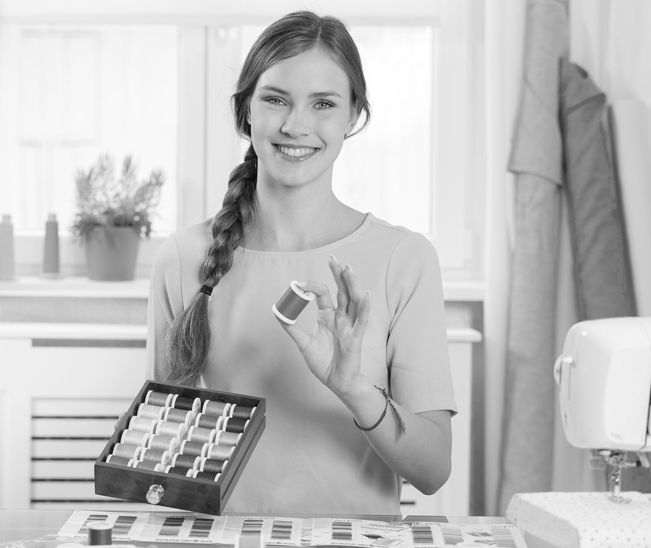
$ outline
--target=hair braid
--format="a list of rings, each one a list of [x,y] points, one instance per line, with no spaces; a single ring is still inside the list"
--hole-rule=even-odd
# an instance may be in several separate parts
[[[222,208],[215,216],[211,224],[213,239],[202,268],[204,284],[214,288],[222,278],[232,267],[234,250],[243,242],[246,224],[253,218],[255,207],[255,193],[257,177],[257,155],[251,145],[245,156],[244,162],[238,165],[231,173]],[[175,319],[170,331],[168,343],[169,371],[168,380],[182,384],[194,384],[205,368],[210,339],[210,331],[207,306],[209,298],[206,294],[199,292],[188,308]]]

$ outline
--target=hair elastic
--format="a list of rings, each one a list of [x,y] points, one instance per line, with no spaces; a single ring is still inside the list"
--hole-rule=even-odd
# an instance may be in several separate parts
[[[203,293],[209,296],[209,297],[212,295],[213,287],[211,287],[207,285],[202,285],[201,290],[200,288],[200,293]]]

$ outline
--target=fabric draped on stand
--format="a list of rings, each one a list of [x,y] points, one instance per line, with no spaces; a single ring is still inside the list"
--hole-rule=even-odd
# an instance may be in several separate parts
[[[512,495],[518,492],[545,491],[551,488],[553,439],[554,391],[552,369],[555,357],[555,303],[560,214],[560,187],[563,181],[562,141],[558,118],[559,61],[568,54],[568,9],[566,0],[528,0],[527,6],[524,78],[509,170],[515,173],[515,245],[512,262],[507,349],[505,403],[497,512],[503,514]]]
[[[564,59],[561,63],[560,116],[564,140],[567,198],[574,263],[574,276],[579,320],[585,320],[636,315],[636,309],[626,235],[622,216],[619,186],[616,177],[613,149],[608,129],[606,96],[597,87],[584,69]]]

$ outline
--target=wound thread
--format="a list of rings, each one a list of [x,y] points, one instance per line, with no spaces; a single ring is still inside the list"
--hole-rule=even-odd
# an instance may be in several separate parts
[[[272,308],[273,313],[282,321],[288,324],[294,324],[299,315],[305,308],[315,297],[314,293],[304,291],[298,287],[298,281],[292,281],[289,288],[286,291]]]
[[[173,394],[163,394],[165,393],[149,390],[145,398],[145,404],[148,404],[160,407],[170,407]]]

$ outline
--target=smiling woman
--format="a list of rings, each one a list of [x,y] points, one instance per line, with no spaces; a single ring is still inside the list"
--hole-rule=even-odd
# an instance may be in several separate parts
[[[268,426],[227,505],[230,512],[333,514],[398,514],[401,477],[428,495],[438,490],[450,475],[451,415],[456,413],[447,348],[440,269],[435,249],[423,236],[347,206],[335,196],[332,186],[333,167],[346,137],[368,121],[370,112],[360,55],[343,22],[306,11],[288,14],[268,27],[254,43],[242,67],[232,102],[238,133],[250,143],[243,162],[232,171],[222,209],[211,220],[177,231],[160,248],[153,265],[148,330],[149,377],[267,398]],[[293,324],[277,319],[271,308],[293,278],[300,289],[315,296],[316,310],[305,311]]]

